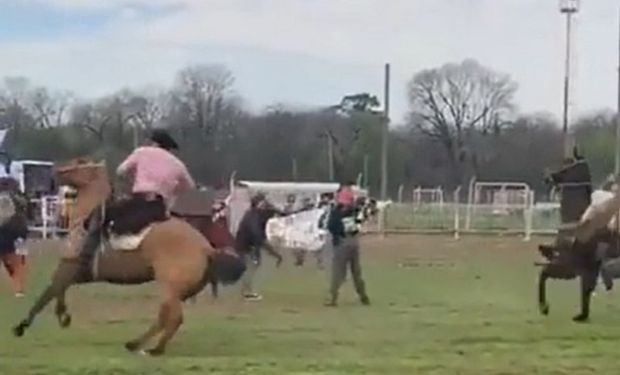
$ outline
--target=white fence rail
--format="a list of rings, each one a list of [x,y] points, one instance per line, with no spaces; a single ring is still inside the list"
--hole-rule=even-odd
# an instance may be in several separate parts
[[[392,202],[379,209],[379,215],[365,225],[364,231],[368,233],[441,233],[453,235],[457,239],[463,234],[492,234],[521,235],[528,241],[532,235],[550,235],[556,233],[560,222],[559,202],[535,202],[533,192],[529,189],[523,189],[525,197],[515,193],[510,196],[494,193],[487,196],[495,197],[495,201],[486,200],[471,194],[466,199],[461,199],[461,188],[450,194],[442,193],[441,199],[419,200],[412,202]],[[66,202],[55,196],[50,196],[31,200],[34,217],[29,226],[31,232],[38,233],[44,238],[56,237],[65,234],[67,230]]]
[[[52,237],[56,237],[67,232],[66,219],[66,213],[62,211],[65,206],[65,202],[56,196],[49,196],[31,200],[30,201],[33,217],[29,224],[29,228],[30,232],[39,233],[41,237],[46,239]]]
[[[368,226],[367,232],[387,234],[394,233],[441,233],[450,234],[458,239],[461,234],[479,234],[522,235],[526,241],[533,235],[548,235],[555,234],[560,222],[560,207],[558,202],[535,202],[533,191],[523,184],[483,183],[464,199],[460,199],[461,188],[456,190],[448,200],[424,202],[418,201],[412,203],[393,202],[380,211],[377,225]]]

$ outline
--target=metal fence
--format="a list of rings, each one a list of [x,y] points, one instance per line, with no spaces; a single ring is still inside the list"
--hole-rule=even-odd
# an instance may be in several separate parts
[[[457,239],[462,234],[492,234],[521,235],[528,240],[532,235],[554,235],[560,223],[559,202],[535,202],[533,192],[525,204],[508,204],[480,203],[470,195],[465,199],[461,199],[460,188],[440,201],[392,202],[379,210],[379,214],[364,225],[364,232],[385,234],[396,233],[440,233],[452,235]],[[31,200],[31,209],[32,215],[29,225],[30,231],[39,234],[44,238],[61,236],[67,232],[68,208],[66,204],[70,203],[55,196],[49,196]]]
[[[457,238],[462,234],[482,234],[521,235],[528,241],[532,235],[550,235],[555,234],[560,222],[560,207],[558,202],[535,202],[534,193],[528,189],[523,189],[525,196],[518,201],[507,201],[503,199],[499,203],[491,201],[483,201],[471,194],[465,199],[461,199],[460,189],[457,189],[449,200],[440,202],[399,202],[391,203],[381,210],[377,221],[367,227],[367,232],[387,234],[392,233],[440,233],[449,234]]]
[[[30,200],[30,208],[31,216],[29,222],[29,228],[30,232],[38,233],[43,238],[57,237],[67,233],[67,224],[68,216],[66,211],[68,202],[60,199],[56,196],[46,196],[38,199],[34,199]]]

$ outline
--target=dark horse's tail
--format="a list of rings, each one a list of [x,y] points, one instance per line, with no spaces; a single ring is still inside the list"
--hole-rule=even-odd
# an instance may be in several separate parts
[[[212,293],[217,297],[217,288],[218,284],[229,285],[233,284],[240,280],[243,274],[246,270],[246,265],[241,257],[224,252],[217,252],[216,254],[209,256],[207,268],[199,285],[189,293],[184,299],[188,299],[199,293],[207,284],[212,284]]]

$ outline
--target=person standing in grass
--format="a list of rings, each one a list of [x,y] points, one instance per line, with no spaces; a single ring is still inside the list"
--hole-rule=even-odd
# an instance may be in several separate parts
[[[25,216],[27,200],[20,194],[17,182],[13,179],[8,177],[4,177],[0,179],[0,215],[1,222],[0,229],[0,261],[8,273],[11,279],[14,292],[16,297],[21,297],[24,295],[26,272],[26,256],[24,242],[28,234],[28,229]]]
[[[268,243],[266,233],[266,224],[269,218],[273,216],[277,213],[268,203],[264,195],[258,194],[251,199],[251,205],[244,215],[239,225],[236,235],[235,242],[235,246],[238,252],[243,256],[246,267],[246,270],[241,281],[241,290],[243,297],[246,301],[259,301],[263,297],[254,290],[254,280],[255,274],[261,262],[261,249],[265,249],[268,253],[276,259],[276,265],[279,266],[282,261],[282,256]]]
[[[331,282],[328,299],[325,304],[327,306],[337,306],[339,290],[346,278],[347,268],[350,268],[355,289],[359,297],[360,301],[363,305],[370,305],[370,300],[367,294],[365,283],[362,277],[359,246],[359,223],[356,217],[355,208],[350,206],[350,200],[349,196],[342,198],[337,196],[335,206],[330,213],[327,219],[327,228],[330,233],[332,238],[333,248],[331,278]]]

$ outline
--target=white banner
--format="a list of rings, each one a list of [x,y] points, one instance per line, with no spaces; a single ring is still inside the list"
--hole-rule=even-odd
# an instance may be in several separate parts
[[[293,249],[302,249],[308,251],[316,251],[320,250],[326,245],[329,238],[328,232],[325,229],[319,228],[319,223],[326,209],[318,208],[297,213],[289,216],[272,218],[267,223],[266,230],[267,238],[270,243],[277,244],[283,247]]]

